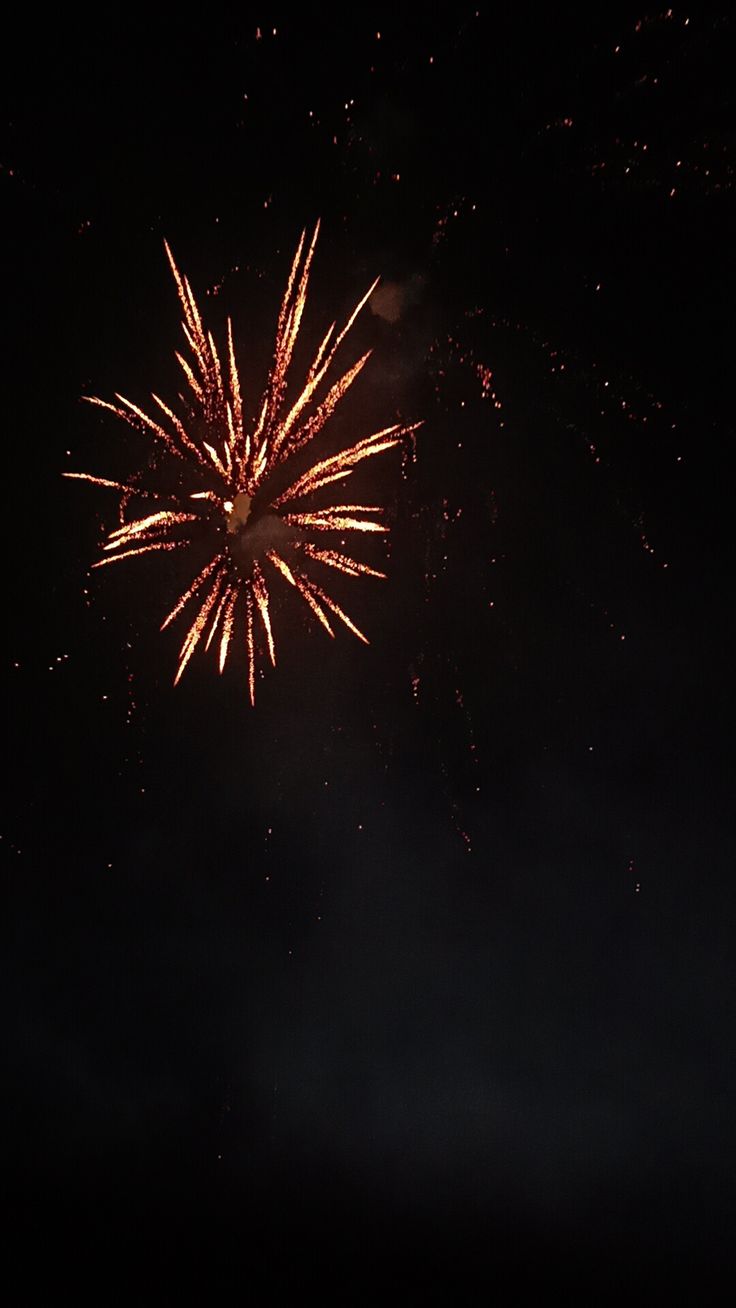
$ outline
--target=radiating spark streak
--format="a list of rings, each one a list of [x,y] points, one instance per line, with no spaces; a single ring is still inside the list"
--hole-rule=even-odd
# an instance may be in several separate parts
[[[354,576],[363,575],[369,575],[381,579],[386,579],[387,574],[359,561],[353,559],[336,551],[321,549],[308,541],[303,541],[298,543],[300,549],[311,558],[326,565]]]
[[[219,671],[222,675],[227,658],[228,648],[231,640],[234,622],[234,613],[235,605],[238,595],[238,586],[231,586],[222,624],[222,634],[219,655]]]
[[[161,409],[171,422],[185,447],[192,454],[201,462],[205,463],[202,453],[190,437],[183,424],[176,414],[154,393],[152,397],[154,401]]]
[[[340,345],[347,335],[359,314],[378,285],[381,277],[377,277],[363,297],[356,306],[341,332],[339,334],[334,343],[323,369],[323,376],[334,357]]]
[[[183,594],[162,624],[160,630],[163,631],[178,615],[200,587],[216,568],[222,567],[222,559],[218,556],[209,562],[202,570]]]
[[[214,339],[211,332],[207,332],[207,340],[213,364],[214,375],[218,393],[223,403],[225,399],[225,394],[221,366]]]
[[[193,335],[184,321],[182,324],[182,329],[188,345],[194,356],[198,359],[198,346]]]
[[[294,301],[289,310],[284,333],[285,339],[284,344],[293,346],[298,329],[299,323],[297,319],[297,313],[300,318],[305,300],[309,273],[319,232],[320,224],[319,219],[316,224],[308,250],[305,258],[299,285],[294,296]],[[299,266],[295,260],[295,267]],[[301,304],[302,310],[298,309]]]
[[[346,478],[351,475],[352,469],[345,469],[343,470],[334,472],[317,480],[313,488],[311,486],[309,490],[303,490],[299,492],[299,496],[293,496],[288,492],[279,498],[279,505],[283,504],[287,499],[300,497],[312,493],[312,489],[318,489],[327,484]]]
[[[306,234],[306,228],[301,233],[300,239],[291,268],[284,297],[280,309],[277,329],[276,352],[283,345],[284,328],[289,310],[294,283],[300,262]]]
[[[190,628],[184,641],[180,653],[180,664],[173,685],[177,685],[202,635],[208,616],[217,600],[224,578],[224,573],[217,574],[211,588]]]
[[[334,479],[336,474],[348,475],[356,465],[366,458],[394,447],[400,439],[417,429],[421,424],[417,423],[409,426],[397,424],[370,435],[346,450],[319,462],[305,472],[284,492],[274,502],[274,507],[278,507],[290,499],[307,494]]]
[[[293,288],[301,258],[306,233],[303,229],[291,269],[285,294],[280,308],[277,326],[274,360],[268,381],[260,418],[254,436],[254,446],[264,429],[273,404],[273,396],[277,390],[278,377],[282,374],[285,338],[290,314]]]
[[[82,401],[108,410],[125,421],[129,421],[128,414],[118,406],[94,396],[82,396]]]
[[[184,457],[173,441],[169,433],[124,397],[117,394],[117,398],[128,408],[123,408],[93,396],[82,396],[84,401],[110,411],[136,430],[145,429],[151,430],[167,447],[172,454],[179,458]],[[131,416],[131,411],[138,419],[137,423]]]
[[[314,510],[315,516],[322,516],[357,512],[364,513],[373,513],[380,514],[384,511],[382,506],[355,504],[338,504],[329,506],[322,509],[318,509]]]
[[[197,520],[199,515],[190,513],[184,513],[172,511],[161,511],[156,513],[122,526],[110,533],[110,538],[132,536],[153,526],[167,526]]]
[[[203,346],[204,342],[200,342],[197,335],[196,326],[190,330],[186,323],[182,323],[183,332],[188,346],[191,352],[196,366],[199,371],[201,377],[201,381],[206,393],[209,383],[208,371],[203,355]],[[187,296],[187,306],[189,303]],[[198,387],[201,384],[197,382]]]
[[[210,374],[207,343],[198,309],[188,280],[180,275],[168,243],[164,241],[165,250],[176,282],[179,298],[185,317],[185,334],[202,372],[203,381],[207,382]]]
[[[154,392],[151,399],[163,417],[158,421],[118,393],[113,403],[94,397],[84,397],[149,436],[189,469],[189,482],[182,471],[168,494],[141,486],[80,473],[63,474],[120,492],[120,525],[108,535],[95,568],[142,554],[188,547],[210,535],[213,554],[162,622],[162,631],[196,598],[195,613],[181,647],[175,685],[201,642],[206,650],[219,637],[219,669],[225,669],[239,612],[244,608],[250,700],[254,703],[257,653],[254,611],[257,607],[271,662],[276,663],[268,584],[255,553],[259,537],[252,535],[253,548],[238,549],[238,537],[251,529],[250,504],[256,497],[258,510],[278,515],[287,526],[308,531],[387,533],[379,506],[344,502],[316,508],[291,504],[349,476],[366,459],[391,449],[422,425],[395,423],[326,458],[316,460],[274,499],[262,491],[274,469],[319,435],[368,362],[370,351],[331,380],[331,369],[338,351],[378,283],[378,278],[358,302],[339,331],[333,322],[322,339],[300,389],[285,403],[294,355],[306,308],[309,281],[319,230],[318,222],[310,238],[302,232],[278,312],[274,355],[256,421],[245,423],[231,319],[221,354],[213,334],[205,328],[190,282],[180,273],[168,244],[164,243],[182,311],[182,330],[188,354],[174,352],[190,389],[182,386],[180,415]],[[291,548],[300,552],[299,568],[272,550],[262,549],[280,575],[297,590],[328,633],[333,636],[332,613],[362,641],[368,640],[342,609],[300,566],[318,564],[354,577],[386,575],[337,548],[320,549],[313,540],[293,538]],[[161,500],[167,506],[154,513],[129,508],[130,500]],[[176,529],[199,523],[196,535]]]
[[[228,354],[230,385],[230,390],[232,398],[232,414],[234,429],[234,447],[239,473],[243,475],[250,456],[250,438],[243,428],[242,401],[241,397],[239,376],[234,351],[231,321],[228,317]]]
[[[267,443],[264,442],[256,458],[253,469],[253,475],[251,479],[254,486],[256,485],[267,466]]]
[[[281,503],[285,502],[285,498],[294,498],[298,495],[310,494],[324,485],[336,479],[337,475],[330,470],[337,466],[340,477],[347,477],[353,470],[355,465],[366,458],[383,452],[398,444],[398,439],[392,439],[362,450],[356,457],[341,459],[336,456],[331,461],[324,461],[327,469],[323,475],[305,476],[297,492],[281,497]],[[316,473],[317,469],[311,470]]]
[[[186,359],[176,351],[175,356],[185,374],[188,382],[197,399],[203,403],[203,392],[202,388],[195,378],[191,367]]]
[[[61,474],[64,478],[83,480],[102,487],[115,489],[129,496],[135,495],[147,498],[157,499],[168,498],[155,492],[130,485],[84,473],[70,472],[65,472]]]
[[[267,552],[267,557],[282,574],[291,585],[295,586],[296,582],[293,574],[287,563],[275,551],[271,550]]]
[[[144,543],[159,544],[169,543],[186,544],[191,544],[191,540],[187,538],[180,538],[173,543],[170,536],[165,534],[166,528],[153,527],[133,534],[129,536],[124,536],[114,540],[108,540],[103,547],[103,551],[107,553],[130,546]]]
[[[227,586],[219,599],[205,645],[205,651],[209,650],[211,644],[218,626],[220,618],[226,603],[230,595],[230,586]]]
[[[227,428],[227,435],[224,446],[229,477],[231,475],[233,466],[233,458],[236,457],[237,441],[237,436],[234,424],[232,408],[228,400],[226,404]]]
[[[212,620],[204,647],[206,653],[208,651],[212,643],[225,602],[227,598],[227,591],[220,598],[216,606]]]
[[[180,459],[184,457],[181,451],[167,431],[147,415],[137,406],[123,396],[116,393],[117,399],[138,418],[140,422],[162,441],[173,455]],[[126,420],[130,421],[126,414]]]
[[[309,276],[320,226],[317,221],[309,249],[305,259],[300,281],[293,306],[290,311],[282,362],[280,371],[282,389],[285,377],[288,370],[306,302],[306,294]]]
[[[253,566],[253,589],[256,601],[266,634],[270,658],[273,666],[276,662],[275,651],[269,613],[269,599],[268,590],[261,569],[255,560]]]
[[[184,312],[187,325],[192,329],[194,325],[192,320],[190,307],[186,296],[182,279],[170,248],[167,241],[164,239],[164,246],[169,263],[175,280],[180,301]]]
[[[366,645],[370,643],[368,639],[357,627],[335,601],[319,587],[312,583],[316,593],[323,601],[342,621],[347,627],[351,631]]]
[[[336,323],[333,322],[322,341],[309,372],[307,379],[307,384],[303,392],[303,396],[312,394],[314,389],[312,385],[327,347],[335,329]]]
[[[370,357],[371,351],[368,351],[334,384],[327,396],[304,426],[289,436],[288,418],[273,443],[273,451],[275,457],[286,443],[289,454],[293,453],[314,438],[329,419],[337,405],[362,370]]]
[[[265,418],[268,406],[268,398],[267,396],[263,401],[258,423],[253,435],[252,444],[254,453],[256,443],[265,422]]]
[[[249,584],[246,588],[246,645],[248,660],[248,674],[249,692],[251,705],[255,706],[255,659],[253,633],[253,611],[252,588]]]
[[[311,527],[317,530],[351,530],[367,532],[387,533],[389,529],[382,524],[347,516],[321,516],[316,513],[305,513],[303,514],[284,514],[284,521],[290,525],[298,526]]]
[[[191,543],[187,541],[160,541],[155,543],[141,545],[136,548],[99,560],[90,566],[96,569],[110,564],[119,562],[131,557],[154,551],[171,551]]]
[[[309,249],[306,256],[298,289],[287,319],[283,349],[277,367],[273,392],[274,410],[279,404],[284,390],[286,374],[290,364],[306,301],[306,294],[310,270],[320,226],[317,222]]]
[[[307,578],[294,574],[282,558],[274,551],[269,551],[267,556],[275,566],[290,583],[302,595],[330,636],[334,638],[334,633],[324,612],[312,592],[312,587]]]
[[[303,409],[310,400],[329,369],[339,347],[381,279],[377,277],[353,311],[344,327],[334,342],[332,348],[324,361],[322,361],[326,349],[335,327],[333,323],[320,346],[316,357],[310,369],[305,387],[283,424],[284,438],[288,437],[289,432]],[[343,390],[339,398],[346,392]]]
[[[304,579],[297,576],[294,584],[315,614],[318,619],[330,636],[334,639],[334,632],[325,613]]]
[[[205,373],[208,353],[207,340],[194,296],[188,279],[184,278],[183,282],[186,296],[191,312],[191,319],[197,345],[197,352]]]
[[[226,483],[228,479],[228,473],[226,469],[223,465],[217,453],[213,447],[206,442],[203,442],[204,449],[207,451],[217,471],[221,476]]]
[[[276,424],[276,418],[286,384],[286,376],[291,360],[305,304],[308,279],[320,225],[318,220],[305,260],[297,290],[294,293],[294,285],[301,258],[305,233],[303,232],[291,272],[279,318],[275,357],[254,442],[265,432],[266,436],[259,449],[254,465],[254,480],[258,479],[266,466],[266,450],[271,430],[272,463],[277,449],[283,442],[283,427]]]

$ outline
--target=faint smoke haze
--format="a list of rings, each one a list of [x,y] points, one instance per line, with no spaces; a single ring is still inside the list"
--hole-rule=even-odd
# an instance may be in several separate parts
[[[386,281],[380,284],[368,302],[372,313],[390,323],[397,322],[405,310],[419,300],[426,280],[422,274],[414,274],[403,282]]]

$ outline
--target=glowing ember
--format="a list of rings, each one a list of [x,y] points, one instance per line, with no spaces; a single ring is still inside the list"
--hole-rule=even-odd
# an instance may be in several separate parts
[[[189,585],[162,624],[162,631],[197,597],[198,607],[181,647],[176,684],[206,631],[205,650],[218,636],[220,673],[235,642],[232,637],[240,614],[244,623],[250,699],[254,703],[256,648],[253,612],[257,610],[271,662],[276,663],[266,562],[294,587],[329,634],[334,636],[327,609],[364,643],[368,640],[330,596],[304,571],[309,561],[353,576],[386,577],[383,573],[332,548],[323,548],[309,538],[309,532],[385,532],[389,529],[376,519],[381,507],[353,504],[311,508],[294,504],[330,483],[344,480],[365,459],[393,447],[420,426],[396,424],[369,435],[343,451],[317,462],[274,498],[265,484],[274,470],[319,434],[370,357],[366,353],[334,382],[327,380],[335,355],[378,282],[374,282],[336,336],[334,323],[321,343],[297,400],[285,404],[288,375],[306,302],[308,281],[320,223],[305,251],[305,232],[298,245],[278,319],[274,358],[258,416],[251,429],[244,416],[230,320],[224,366],[211,333],[206,332],[188,280],[181,275],[166,245],[184,316],[183,329],[192,360],[176,353],[190,392],[184,417],[177,416],[156,394],[151,397],[164,418],[155,420],[120,394],[115,405],[92,396],[88,399],[154,439],[168,455],[187,466],[192,479],[169,493],[86,473],[62,474],[120,492],[120,526],[110,533],[95,568],[148,552],[166,552],[192,545],[207,528],[214,539],[212,558]],[[137,497],[171,505],[127,521],[128,504]]]

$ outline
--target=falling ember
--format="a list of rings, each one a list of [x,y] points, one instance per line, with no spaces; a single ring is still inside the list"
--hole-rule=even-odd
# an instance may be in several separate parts
[[[316,461],[273,499],[265,486],[271,473],[318,436],[370,358],[369,351],[333,381],[329,377],[337,351],[378,283],[374,282],[337,333],[334,322],[322,340],[296,400],[285,402],[291,363],[306,303],[309,276],[319,230],[319,222],[308,245],[302,232],[279,313],[272,366],[254,424],[250,425],[244,415],[231,323],[227,323],[227,346],[221,357],[211,333],[205,330],[190,284],[179,271],[169,247],[165,245],[183,313],[183,329],[190,357],[176,353],[189,392],[182,417],[154,393],[151,398],[163,417],[155,419],[120,394],[115,403],[84,397],[153,439],[163,453],[177,460],[181,489],[168,493],[139,484],[137,478],[124,483],[87,473],[63,473],[68,477],[120,492],[120,526],[109,533],[96,568],[146,553],[175,551],[202,541],[208,529],[213,539],[212,556],[184,591],[160,627],[166,629],[195,599],[198,607],[182,644],[174,684],[178,682],[203,636],[205,651],[217,640],[219,672],[238,643],[233,638],[239,620],[244,623],[250,701],[255,702],[256,640],[253,612],[257,611],[270,660],[276,664],[269,586],[276,572],[295,589],[330,636],[334,635],[328,612],[366,644],[368,638],[305,569],[313,563],[352,576],[385,577],[385,573],[309,538],[312,532],[386,533],[379,506],[341,503],[319,508],[298,503],[332,482],[343,482],[363,460],[393,448],[422,424],[396,424],[373,433],[337,454]],[[126,521],[129,502],[138,499],[157,502],[161,508]],[[189,480],[181,478],[182,464],[189,469]],[[261,565],[266,559],[274,572],[266,573]]]

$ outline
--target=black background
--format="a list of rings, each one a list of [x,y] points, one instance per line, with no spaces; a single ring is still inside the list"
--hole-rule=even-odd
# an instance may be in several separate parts
[[[178,1302],[190,1290],[211,1303],[238,1292],[278,1303],[311,1290],[344,1303],[514,1301],[561,1286],[569,1302],[706,1295],[726,1259],[733,1204],[732,592],[734,207],[733,26],[729,8],[650,12],[611,5],[574,8],[349,8],[344,16],[237,9],[140,17],[125,9],[44,20],[26,14],[5,52],[2,152],[7,663],[9,696],[5,1024],[10,1052],[5,1184],[12,1221],[12,1302]],[[328,639],[283,588],[273,590],[279,666],[259,677],[256,710],[249,709],[242,651],[223,675],[198,654],[174,691],[176,635],[157,631],[188,571],[166,557],[88,573],[116,507],[111,493],[60,479],[64,469],[122,476],[146,455],[137,437],[78,397],[175,395],[178,310],[161,243],[168,238],[216,332],[231,313],[249,412],[266,375],[280,296],[300,230],[323,219],[303,333],[305,355],[380,271],[394,312],[365,312],[344,357],[375,350],[330,439],[353,439],[396,419],[425,419],[415,450],[381,456],[354,477],[355,489],[389,506],[388,580],[335,587],[372,644]]]

